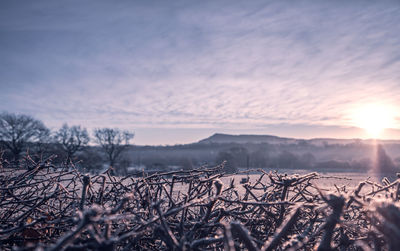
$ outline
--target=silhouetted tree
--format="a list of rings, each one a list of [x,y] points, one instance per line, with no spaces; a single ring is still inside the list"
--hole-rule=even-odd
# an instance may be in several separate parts
[[[194,169],[193,160],[189,158],[183,158],[179,161],[181,162],[179,163],[183,170],[189,170]]]
[[[350,170],[351,168],[350,164],[349,163],[345,161],[329,160],[330,161],[325,161],[316,163],[315,165],[315,169],[319,171],[323,171],[338,170]]]
[[[69,162],[74,157],[75,153],[81,150],[89,143],[90,139],[88,133],[86,129],[79,126],[72,126],[70,127],[66,124],[64,124],[56,133],[54,137],[56,141],[60,144],[67,156],[67,161]]]
[[[122,131],[118,129],[114,128],[104,128],[100,129],[94,129],[95,140],[102,148],[105,153],[106,153],[110,166],[114,166],[117,160],[121,154],[127,147],[129,145],[129,141],[134,137],[134,134],[128,131]]]
[[[81,162],[81,166],[87,171],[103,171],[104,166],[103,165],[105,160],[103,155],[101,151],[99,151],[98,147],[85,147],[84,149],[77,154],[77,156]]]
[[[250,160],[250,156],[248,152],[247,148],[240,146],[237,146],[230,148],[229,151],[232,155],[234,158],[236,164],[240,167],[244,167],[248,168],[250,164],[249,162]]]
[[[267,167],[268,163],[268,160],[269,156],[267,152],[262,150],[263,149],[258,149],[250,154],[250,166],[253,167],[259,168],[263,168]]]
[[[352,160],[350,164],[352,169],[354,170],[361,171],[366,171],[372,169],[372,162],[370,158],[361,158],[363,159],[356,160]]]
[[[392,160],[386,153],[382,145],[378,144],[376,150],[376,160],[375,167],[377,172],[386,173],[393,173],[397,171],[399,171],[398,170]]]
[[[34,153],[34,157],[38,160],[50,155],[51,153],[52,155],[52,141],[53,141],[50,130],[43,130],[45,131],[41,131],[38,136],[38,141],[34,143],[33,148]]]
[[[303,153],[299,158],[300,169],[301,168],[311,168],[315,164],[316,160],[315,156],[313,154],[309,153]]]
[[[30,116],[26,115],[20,115],[8,113],[2,113],[0,116],[0,139],[5,148],[9,150],[12,154],[15,161],[19,159],[21,153],[26,147],[28,143],[36,143],[41,141],[42,136],[48,134],[49,130],[41,121],[37,120]]]
[[[282,151],[277,157],[277,167],[275,168],[282,168],[286,169],[296,168],[296,166],[298,163],[298,157],[294,154],[290,152],[286,151]]]
[[[223,152],[219,152],[215,160],[216,164],[220,164],[224,162],[225,160],[225,163],[223,171],[224,171],[227,173],[233,173],[237,172],[238,168],[237,169],[237,164],[233,155],[229,152],[221,151]]]

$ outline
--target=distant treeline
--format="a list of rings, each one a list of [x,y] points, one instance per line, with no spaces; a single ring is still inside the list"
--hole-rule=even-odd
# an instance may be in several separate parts
[[[196,143],[196,144],[169,146],[133,146],[126,151],[131,163],[135,165],[142,165],[150,169],[167,169],[171,166],[180,166],[189,169],[194,166],[211,165],[218,164],[226,160],[226,168],[230,171],[235,171],[241,168],[259,168],[282,169],[302,169],[324,171],[360,171],[397,172],[399,165],[399,158],[392,160],[382,145],[370,145],[361,143],[341,145],[340,144],[319,146],[315,145],[289,144],[276,145],[264,143],[257,144],[217,143],[208,144]],[[400,146],[384,146],[392,149],[400,147]]]
[[[67,162],[73,162],[79,168],[88,171],[98,172],[112,166],[117,173],[122,174],[134,171],[144,170],[149,171],[179,169],[191,169],[195,167],[216,165],[225,162],[225,172],[233,172],[245,168],[298,169],[303,169],[323,171],[360,171],[397,172],[399,167],[400,158],[391,158],[386,150],[392,155],[400,154],[400,144],[380,145],[367,144],[357,141],[347,144],[312,144],[306,141],[299,140],[295,143],[270,144],[266,143],[217,143],[202,141],[192,144],[169,146],[137,146],[128,144],[135,134],[131,132],[121,130],[117,128],[96,128],[90,135],[86,128],[76,125],[71,126],[65,124],[57,130],[51,131],[40,121],[30,116],[5,113],[1,113],[0,118],[0,156],[11,164],[18,164],[20,159],[28,155],[38,161],[42,161],[52,156],[53,163],[61,164]]]

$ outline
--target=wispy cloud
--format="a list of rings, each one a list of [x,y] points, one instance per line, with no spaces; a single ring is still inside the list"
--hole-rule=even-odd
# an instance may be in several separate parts
[[[347,113],[353,105],[381,100],[395,106],[400,106],[400,4],[396,1],[267,1],[242,2],[238,1],[178,1],[173,4],[160,1],[121,1],[114,3],[103,1],[70,1],[62,3],[51,1],[37,1],[29,2],[1,1],[0,6],[0,60],[1,110],[29,113],[42,119],[52,126],[58,126],[64,121],[70,121],[92,127],[96,126],[119,125],[127,127],[142,127],[257,128],[261,125],[293,124],[350,126]]]

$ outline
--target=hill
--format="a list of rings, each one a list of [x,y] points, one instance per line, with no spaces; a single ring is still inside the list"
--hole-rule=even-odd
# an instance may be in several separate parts
[[[273,144],[289,144],[296,143],[297,139],[286,138],[270,135],[237,135],[223,134],[217,133],[205,139],[199,141],[198,143],[201,144],[210,144],[214,143],[223,144],[230,143],[245,144],[249,143],[256,144],[264,143]]]
[[[372,144],[375,140],[371,139],[356,139],[358,138],[350,139],[322,138],[304,139],[289,138],[276,136],[272,135],[252,135],[250,134],[236,135],[217,133],[194,144],[260,144],[265,143],[273,145],[300,144],[308,143],[313,145],[322,146],[326,144],[343,144],[341,145],[348,144],[357,143]],[[380,144],[400,144],[400,140],[376,140],[376,142]]]

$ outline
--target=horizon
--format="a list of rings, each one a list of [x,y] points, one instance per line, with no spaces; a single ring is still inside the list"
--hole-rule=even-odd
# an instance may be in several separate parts
[[[18,2],[6,0],[0,3],[0,67],[0,111],[29,115],[41,120],[52,130],[56,130],[66,122],[70,125],[80,125],[90,130],[101,127],[115,127],[135,132],[132,143],[136,145],[169,145],[193,143],[217,133],[270,135],[293,138],[361,138],[400,139],[400,40],[400,5],[398,1],[337,1],[333,2],[317,1],[255,1],[244,3],[237,1],[177,1],[171,4],[157,1],[135,2],[79,1],[57,2],[42,0],[31,2]]]

